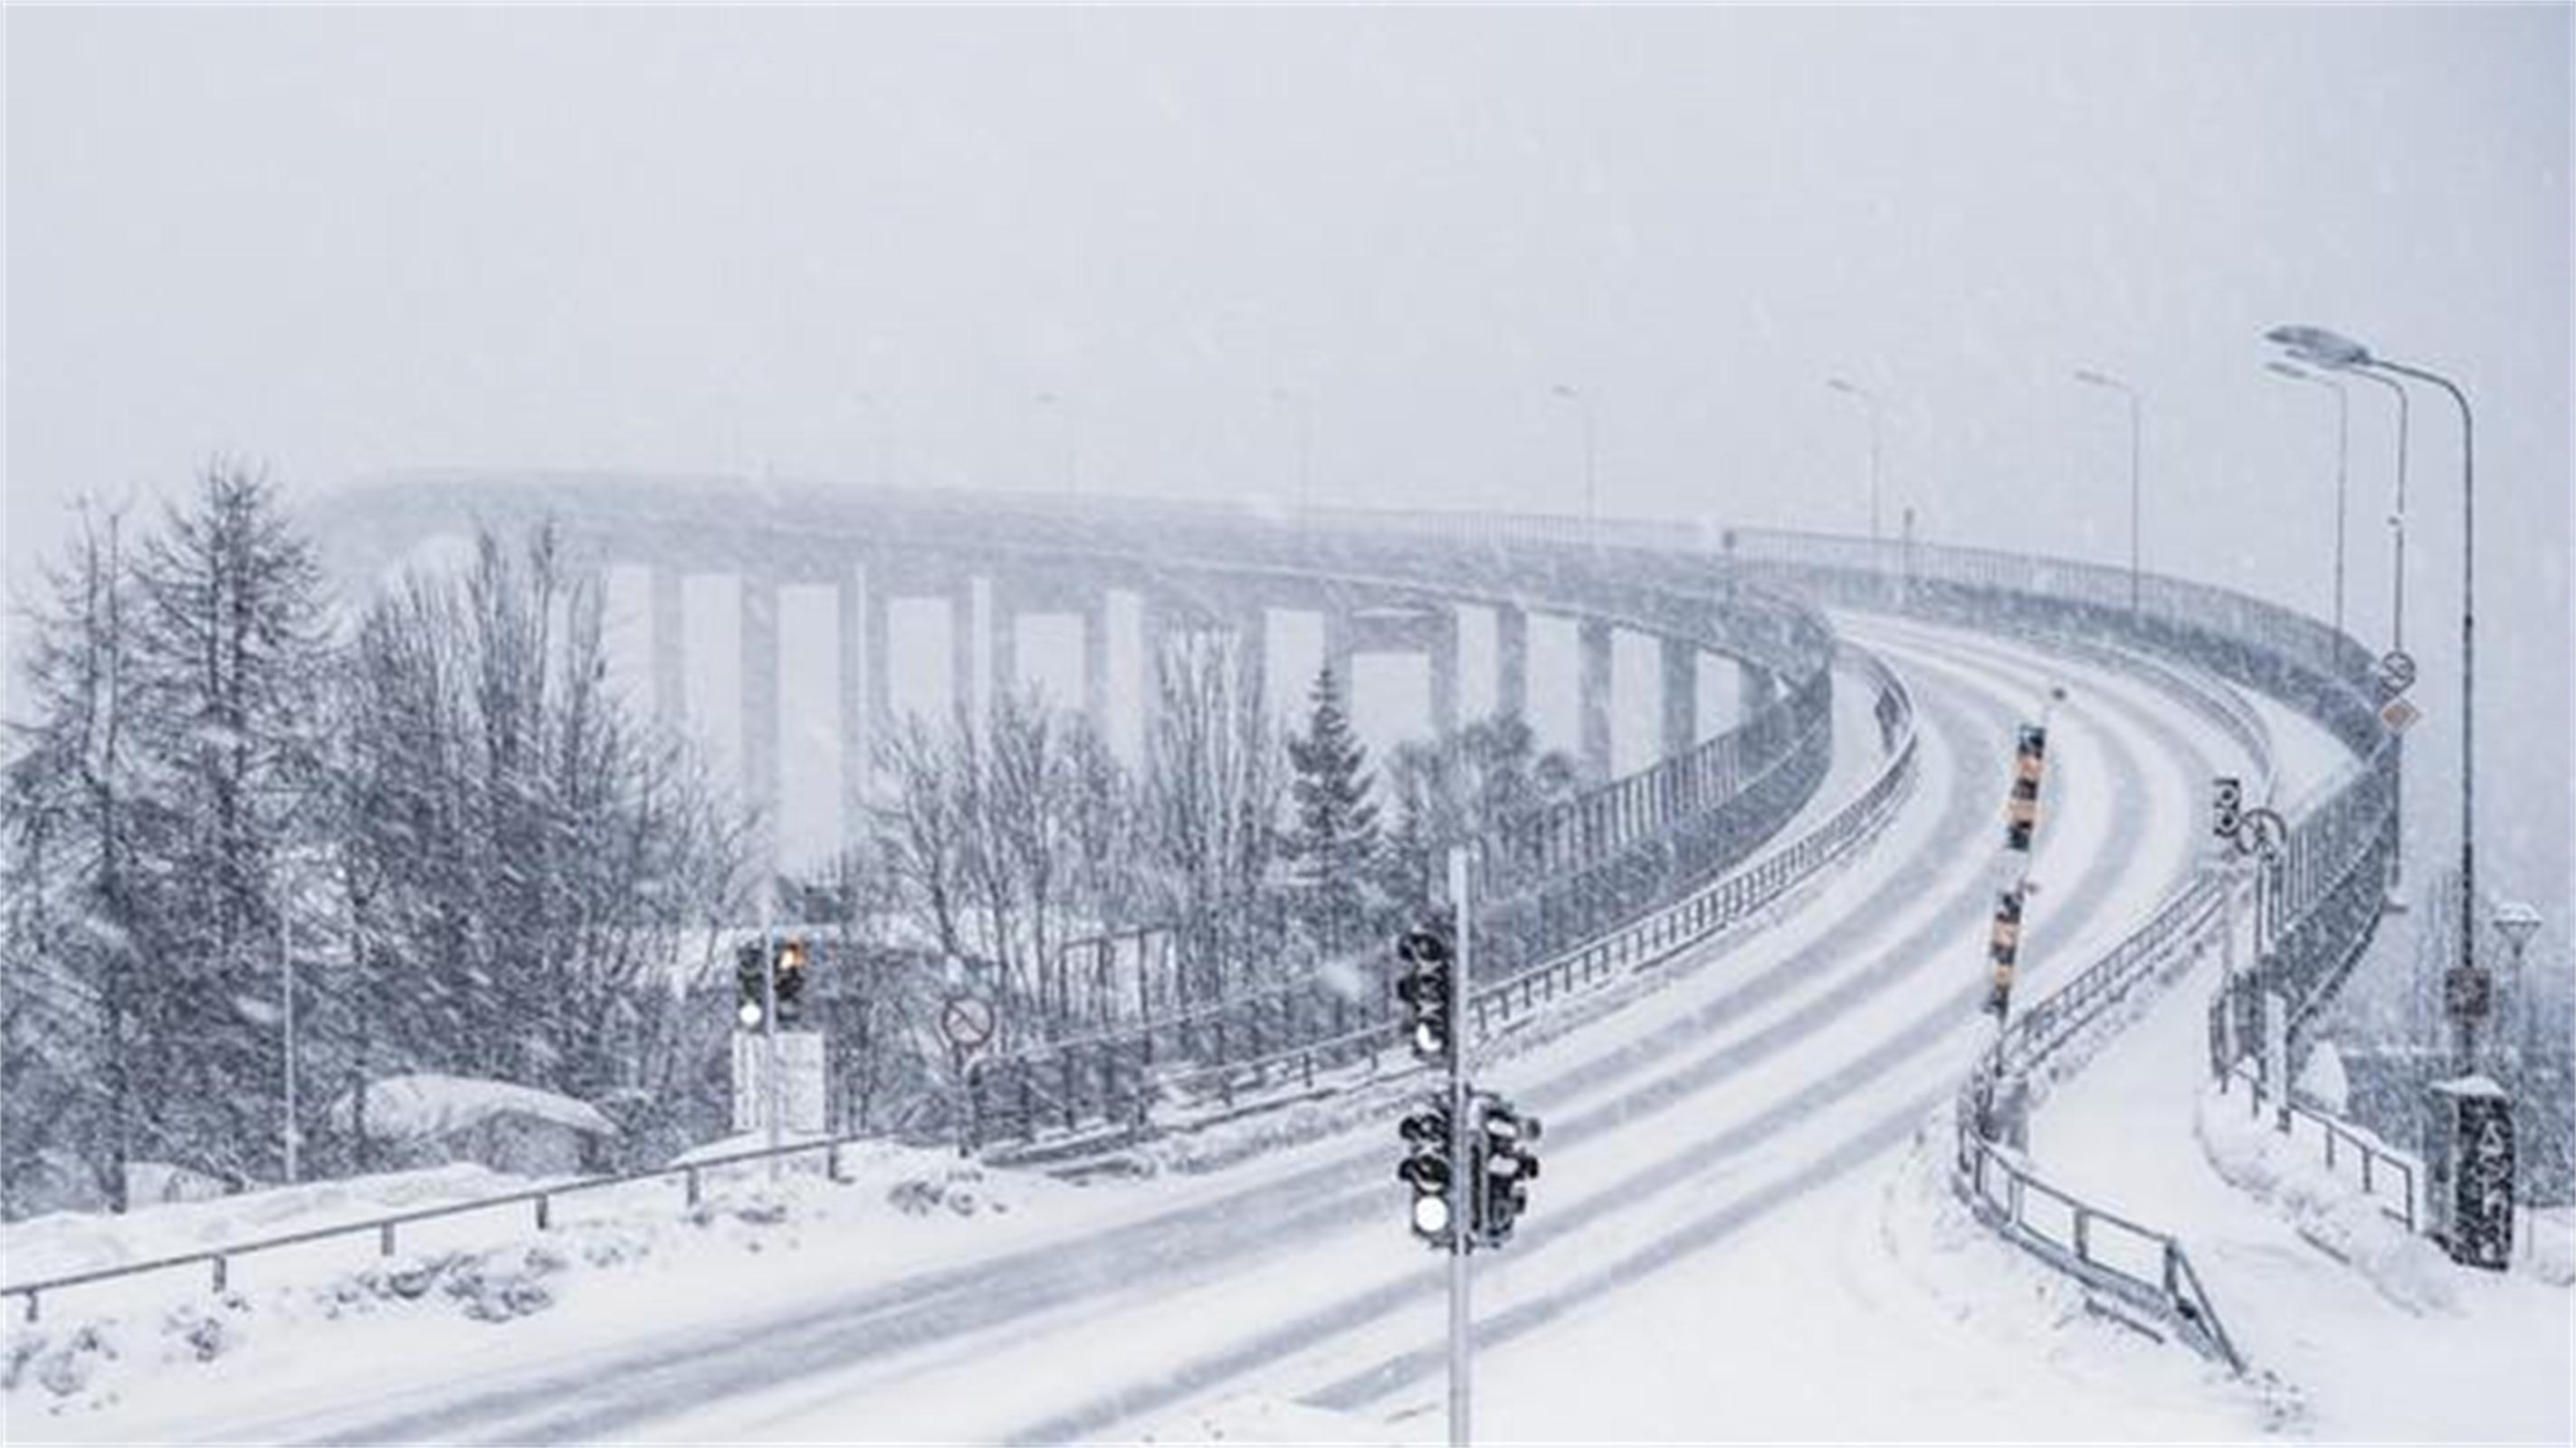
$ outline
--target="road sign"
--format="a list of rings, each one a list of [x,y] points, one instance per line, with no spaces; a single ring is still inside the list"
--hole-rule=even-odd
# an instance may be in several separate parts
[[[940,1029],[952,1045],[962,1051],[974,1050],[986,1044],[994,1034],[995,1020],[992,1005],[982,997],[962,994],[950,997],[944,1004],[940,1016]]]
[[[2393,649],[2379,657],[2374,670],[2375,678],[2382,688],[2392,696],[2404,693],[2417,678],[2417,664],[2404,650]]]
[[[2235,838],[2240,853],[2270,858],[2279,852],[2286,840],[2287,828],[2285,819],[2276,811],[2266,807],[2259,807],[2243,813],[2240,829]]]
[[[2403,734],[2422,717],[2422,712],[2402,697],[2390,700],[2378,712],[2383,725],[2393,734]]]

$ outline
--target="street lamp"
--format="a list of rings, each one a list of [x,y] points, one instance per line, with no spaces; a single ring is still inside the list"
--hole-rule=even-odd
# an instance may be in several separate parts
[[[1037,406],[1057,408],[1062,420],[1062,474],[1064,491],[1069,495],[1078,493],[1075,439],[1075,422],[1071,402],[1051,389],[1036,393],[1033,400]]]
[[[2338,405],[2338,434],[2333,579],[2333,628],[2338,638],[2344,634],[2346,561],[2345,546],[2347,503],[2349,420],[2349,396],[2347,386],[2338,378],[2325,376],[2278,358],[2267,362],[2266,369],[2276,376],[2332,389]]]
[[[2127,402],[2130,425],[2130,519],[2130,611],[2133,616],[2138,612],[2140,599],[2141,554],[2140,531],[2140,462],[2142,423],[2140,393],[2129,384],[2101,371],[2079,367],[2071,375],[2079,383],[2122,393]]]
[[[1859,399],[1865,409],[1870,433],[1869,475],[1869,533],[1874,552],[1881,539],[1882,419],[1880,399],[1873,393],[1839,377],[1831,377],[1826,380],[1827,388]]]
[[[1573,403],[1580,412],[1584,452],[1585,514],[1588,533],[1597,546],[1598,540],[1596,440],[1593,412],[1588,398],[1571,385],[1560,383],[1551,387],[1552,395]]]
[[[2298,325],[2274,327],[2265,337],[2308,364],[2340,371],[2393,374],[2433,384],[2447,393],[2461,414],[2463,487],[2461,646],[2461,797],[2460,888],[2458,970],[2474,971],[2475,886],[2474,819],[2474,424],[2472,408],[2464,392],[2448,378],[2426,369],[2373,355],[2366,346],[2321,327]]]

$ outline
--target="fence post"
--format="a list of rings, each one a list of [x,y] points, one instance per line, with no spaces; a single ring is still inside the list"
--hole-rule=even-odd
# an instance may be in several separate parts
[[[701,1200],[701,1177],[697,1168],[691,1166],[684,1174],[686,1205],[693,1208],[699,1205]]]
[[[396,1224],[390,1220],[381,1225],[379,1232],[380,1255],[389,1257],[396,1252]]]
[[[540,1232],[550,1229],[550,1197],[540,1193],[534,1200],[535,1214],[535,1226]]]
[[[25,1294],[26,1302],[24,1321],[31,1324],[38,1320],[40,1312],[39,1300],[40,1294],[34,1291],[30,1291]]]
[[[219,1295],[226,1290],[228,1278],[228,1266],[226,1257],[220,1254],[211,1258],[211,1290]]]
[[[2365,1149],[2361,1157],[2361,1174],[2363,1187],[2366,1195],[2373,1193],[2374,1159],[2376,1152]]]
[[[837,1185],[841,1181],[840,1166],[840,1144],[836,1141],[827,1147],[826,1162],[826,1178]]]

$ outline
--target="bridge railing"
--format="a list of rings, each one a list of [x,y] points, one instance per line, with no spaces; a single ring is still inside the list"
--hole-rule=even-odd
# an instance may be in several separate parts
[[[1257,993],[1198,1014],[1185,1033],[1161,1029],[1106,1035],[1044,1051],[985,1060],[969,1075],[972,1130],[977,1141],[1034,1141],[1044,1133],[1137,1127],[1161,1112],[1228,1109],[1257,1092],[1312,1087],[1338,1073],[1373,1077],[1417,1070],[1393,1012],[1377,999],[1367,1008],[1317,983],[1303,982],[1282,990]],[[1852,853],[1890,820],[1914,781],[1917,754],[1915,706],[1901,679],[1871,654],[1845,646],[1846,663],[1874,690],[1884,755],[1867,786],[1796,839],[1655,909],[1517,969],[1478,958],[1463,1038],[1478,1045],[1522,1025],[1559,1002],[1596,991],[1759,914]]]
[[[2275,1131],[2295,1141],[2303,1137],[2317,1144],[2323,1168],[2339,1176],[2348,1175],[2362,1193],[2377,1201],[2382,1212],[2412,1233],[2418,1229],[2418,1164],[2414,1158],[2383,1145],[2363,1131],[2314,1106],[2272,1090],[2249,1058],[2218,1074],[2221,1095],[2242,1091],[2250,1116],[2258,1120],[2269,1110]]]
[[[2257,867],[2257,975],[2294,1000],[2294,1028],[2329,1001],[2370,940],[2397,843],[2398,737],[2378,723],[2370,653],[2357,642],[2290,610],[2225,589],[2100,566],[1972,549],[1744,532],[1721,539],[1721,549],[1763,582],[1849,600],[1892,600],[1909,614],[2015,628],[2179,660],[2287,700],[2351,749],[2353,762],[2289,808],[2285,848]],[[2243,1362],[2179,1241],[2046,1183],[2023,1159],[1995,1141],[1997,1093],[2082,1064],[2073,1048],[2139,987],[2169,980],[2229,929],[2227,899],[2237,885],[2222,872],[2205,868],[2102,957],[2018,1016],[1977,1061],[1954,1112],[1957,1191],[1976,1213],[2010,1240],[2081,1281],[2161,1317],[2185,1342],[2241,1371]],[[2153,1253],[2154,1271],[2100,1250],[2103,1229]],[[2241,744],[2269,744],[2236,710],[2216,705]]]

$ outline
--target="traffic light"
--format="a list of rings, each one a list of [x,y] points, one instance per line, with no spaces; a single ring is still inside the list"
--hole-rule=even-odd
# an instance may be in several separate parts
[[[1516,1220],[1527,1208],[1529,1183],[1539,1175],[1539,1161],[1535,1149],[1542,1133],[1539,1119],[1521,1115],[1509,1101],[1490,1093],[1479,1096],[1473,1148],[1476,1158],[1475,1240],[1484,1245],[1498,1247],[1509,1240]]]
[[[1436,929],[1418,929],[1401,934],[1395,947],[1405,970],[1396,985],[1396,993],[1407,1009],[1407,1036],[1416,1057],[1428,1061],[1446,1060],[1454,1046],[1454,1024],[1450,1017],[1452,948],[1446,934]]]
[[[2030,850],[2037,820],[2041,781],[2046,749],[2046,729],[2040,725],[2020,725],[2017,737],[2015,771],[2007,805],[2007,848],[2026,853]]]
[[[1414,1190],[1408,1218],[1413,1234],[1428,1245],[1446,1246],[1451,1242],[1452,1214],[1448,1196],[1453,1175],[1451,1156],[1451,1116],[1445,1104],[1436,1099],[1422,1102],[1402,1119],[1399,1132],[1407,1150],[1396,1176]]]
[[[777,1007],[777,1025],[781,1030],[793,1028],[800,1021],[809,954],[807,944],[799,938],[779,943],[776,960],[775,996]]]
[[[1992,982],[1985,1010],[2000,1019],[2006,1015],[2013,980],[2023,913],[2024,898],[2021,889],[2000,892],[1993,922],[1990,947]]]
[[[738,1023],[744,1030],[760,1030],[764,1022],[767,1004],[765,942],[753,941],[737,947]]]
[[[2231,776],[2216,776],[2213,781],[2212,804],[2212,834],[2220,840],[2233,841],[2243,827],[2242,805],[2243,793],[2241,779]]]

